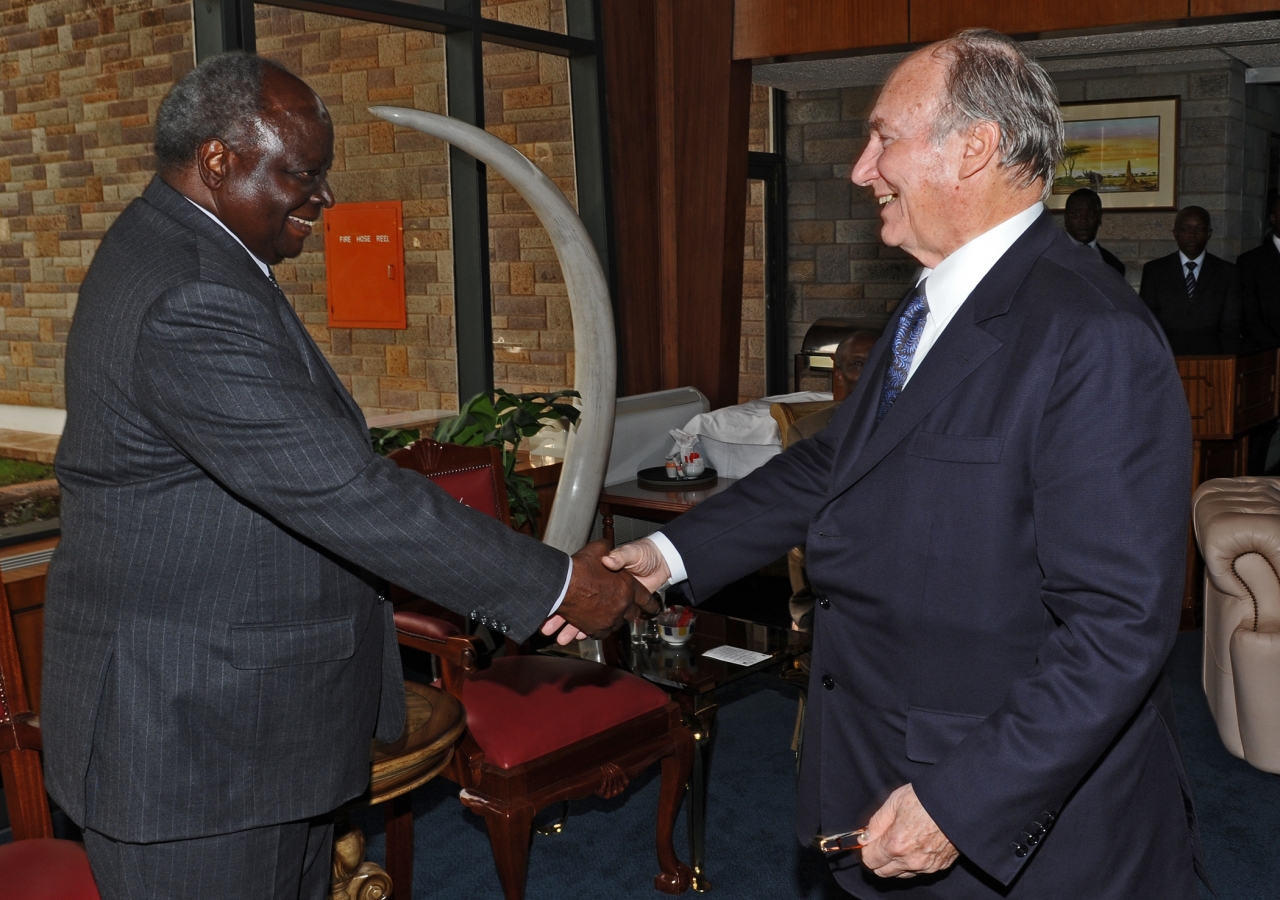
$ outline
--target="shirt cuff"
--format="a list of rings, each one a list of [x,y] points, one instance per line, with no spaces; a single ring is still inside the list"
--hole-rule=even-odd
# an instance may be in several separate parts
[[[557,600],[556,600],[547,617],[549,618],[554,615],[563,602],[567,594],[572,577],[573,571],[573,561],[571,556],[569,562],[569,569],[562,589]]]
[[[670,580],[662,588],[687,580],[687,572],[681,556],[670,540],[662,533],[658,531],[647,536],[653,543],[663,558],[670,572]]]

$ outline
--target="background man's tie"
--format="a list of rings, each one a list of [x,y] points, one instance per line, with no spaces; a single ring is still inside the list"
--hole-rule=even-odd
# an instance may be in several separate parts
[[[1185,265],[1187,270],[1185,283],[1188,297],[1193,298],[1195,293],[1197,282],[1195,271],[1197,264],[1193,261],[1188,261]]]
[[[881,396],[876,418],[877,426],[896,401],[906,382],[918,346],[928,310],[925,294],[925,281],[921,281],[907,300],[907,305],[895,329],[893,341],[893,357],[883,383]]]

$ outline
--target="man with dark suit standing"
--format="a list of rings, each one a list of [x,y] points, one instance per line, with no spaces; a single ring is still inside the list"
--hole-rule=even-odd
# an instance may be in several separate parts
[[[110,228],[84,281],[67,346],[68,418],[56,465],[62,492],[62,540],[50,567],[45,617],[43,723],[49,792],[85,832],[86,847],[103,900],[319,899],[328,895],[333,810],[368,787],[370,740],[398,738],[404,723],[404,690],[385,580],[396,583],[521,641],[554,610],[585,631],[606,633],[649,595],[598,565],[599,551],[570,558],[458,503],[429,481],[373,454],[364,418],[276,285],[269,266],[300,253],[322,210],[335,202],[326,177],[333,158],[333,127],[321,99],[296,77],[255,56],[233,54],[208,60],[178,83],[161,105],[155,128],[159,175]]]
[[[1188,206],[1178,212],[1173,231],[1179,250],[1175,253],[1148,262],[1143,267],[1140,294],[1160,322],[1175,354],[1239,353],[1241,332],[1241,300],[1236,267],[1205,250],[1212,233],[1210,214],[1199,206]]]
[[[1080,248],[1057,227],[1042,203],[1062,149],[1062,127],[1052,81],[1014,42],[994,32],[974,29],[910,55],[890,76],[870,116],[870,138],[851,179],[873,190],[881,209],[883,241],[911,253],[925,268],[871,354],[858,386],[825,431],[793,446],[721,495],[604,560],[627,568],[652,586],[672,579],[697,601],[803,541],[818,602],[798,794],[797,835],[802,842],[861,829],[862,850],[832,856],[836,881],[856,897],[1194,900],[1199,844],[1163,666],[1176,637],[1185,555],[1191,428],[1181,384],[1159,325],[1131,290],[1101,265],[1080,265]]]
[[[1114,269],[1123,277],[1126,271],[1125,263],[1097,242],[1096,238],[1102,219],[1102,206],[1100,197],[1090,188],[1080,188],[1069,195],[1064,208],[1064,228],[1070,237],[1079,243],[1083,248],[1095,251],[1107,265]]]
[[[1236,262],[1239,276],[1242,307],[1246,334],[1252,344],[1259,347],[1274,347],[1280,344],[1280,194],[1272,202],[1269,217],[1271,230],[1259,246],[1240,255]]]

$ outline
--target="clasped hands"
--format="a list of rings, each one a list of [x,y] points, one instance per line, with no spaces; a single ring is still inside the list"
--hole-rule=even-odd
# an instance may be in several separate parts
[[[585,637],[604,637],[627,621],[654,615],[659,611],[659,603],[652,594],[669,579],[669,572],[665,562],[654,544],[646,538],[612,550],[604,539],[591,542],[572,555],[573,571],[568,590],[559,608],[544,624],[541,630],[546,635],[556,634],[557,643],[563,645]]]

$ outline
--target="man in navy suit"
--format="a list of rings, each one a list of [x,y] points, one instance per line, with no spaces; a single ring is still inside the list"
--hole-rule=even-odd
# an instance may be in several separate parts
[[[870,139],[851,176],[880,201],[883,241],[911,253],[925,269],[868,359],[862,379],[828,427],[651,536],[604,557],[654,586],[671,579],[698,601],[803,541],[817,601],[796,832],[802,842],[867,826],[864,849],[831,858],[836,880],[854,896],[1124,900],[1197,897],[1198,840],[1163,667],[1177,630],[1185,550],[1191,437],[1186,403],[1167,343],[1149,310],[1100,259],[1086,259],[1041,205],[1064,140],[1053,84],[1013,41],[991,31],[968,31],[909,56],[890,77],[870,117]]]
[[[1271,229],[1260,245],[1241,254],[1235,263],[1239,274],[1243,316],[1246,332],[1255,346],[1272,347],[1280,345],[1280,195],[1272,201],[1269,217]]]

